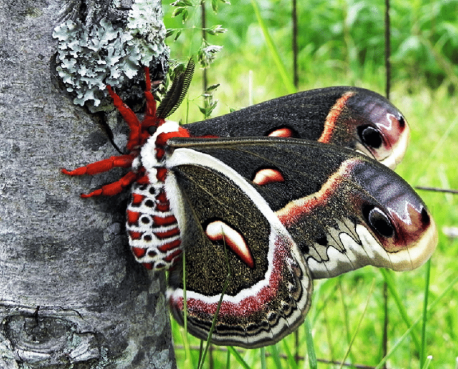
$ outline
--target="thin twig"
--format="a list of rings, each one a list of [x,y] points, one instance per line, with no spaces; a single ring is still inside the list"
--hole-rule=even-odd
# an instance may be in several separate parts
[[[386,80],[386,98],[389,99],[390,97],[391,81],[391,72],[390,55],[391,51],[390,42],[390,17],[389,13],[390,9],[390,0],[385,0],[385,58]],[[387,356],[388,350],[388,327],[389,323],[388,302],[388,288],[386,280],[383,285],[384,312],[384,321],[383,328],[382,345],[383,357]],[[383,367],[386,369],[386,362]]]
[[[414,188],[421,190],[431,191],[436,192],[450,193],[454,194],[458,194],[458,190],[448,189],[433,187],[417,186]]]

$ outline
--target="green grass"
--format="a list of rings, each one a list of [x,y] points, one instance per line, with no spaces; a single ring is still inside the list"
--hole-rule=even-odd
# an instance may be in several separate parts
[[[458,239],[449,239],[440,230],[445,226],[458,226],[458,195],[418,191],[432,213],[439,230],[439,245],[431,260],[429,272],[426,265],[412,272],[394,273],[367,267],[333,279],[316,281],[308,323],[299,329],[299,355],[307,359],[298,363],[298,368],[309,368],[307,341],[312,341],[319,368],[338,368],[340,364],[328,365],[320,361],[339,362],[346,356],[346,361],[375,367],[382,362],[382,341],[384,314],[383,285],[385,280],[390,281],[388,308],[389,313],[388,342],[389,358],[386,365],[390,368],[422,368],[429,364],[429,368],[454,368],[458,350],[458,270]],[[394,63],[395,70],[390,100],[405,114],[411,128],[411,137],[409,149],[397,172],[413,186],[432,186],[458,189],[457,151],[458,135],[458,96],[449,93],[450,81],[446,76],[437,88],[431,89],[430,77],[414,70],[413,57],[409,51],[405,66],[399,58]],[[240,14],[231,9],[232,18],[227,18],[221,5],[222,19],[211,24],[222,24],[229,32],[210,41],[225,47],[209,71],[209,84],[218,83],[222,84],[214,95],[220,101],[212,116],[228,113],[230,108],[237,109],[249,105],[250,95],[255,104],[288,93],[288,86],[282,82],[282,75],[268,47],[252,10],[252,21],[244,25],[245,34],[238,28],[247,16],[247,2],[242,2]],[[305,43],[299,54],[301,69],[299,90],[335,85],[355,85],[372,89],[383,94],[384,88],[384,69],[370,57],[352,60],[348,55],[341,60],[331,56],[330,44],[325,42],[322,48]],[[295,367],[290,355],[295,353],[293,334],[274,347],[263,350],[241,350],[230,348],[213,353],[213,366],[219,368],[260,368]],[[202,82],[198,69],[190,89],[189,114],[187,118],[185,104],[172,116],[172,120],[195,121],[203,119],[197,107],[204,105],[200,98]],[[290,70],[289,29],[275,23],[270,32],[286,70]],[[197,30],[193,36],[174,44],[170,43],[172,56],[185,60],[199,42]],[[173,321],[173,330],[178,368],[187,368],[181,328]],[[426,5],[417,0],[408,22],[425,22]],[[348,54],[357,47],[355,31],[351,30],[350,39],[347,38]],[[279,20],[271,13],[264,11],[263,16],[268,28]],[[317,15],[310,14],[310,22],[315,26],[320,14],[330,15],[317,6]],[[333,5],[346,5],[351,10],[355,3],[348,1],[332,1]],[[399,57],[401,50],[402,40],[397,40],[393,53]],[[198,362],[199,354],[198,350],[190,350],[193,364]],[[200,342],[188,335],[190,347],[199,347]],[[277,16],[287,24],[287,17],[282,13]],[[366,55],[377,52],[365,47]],[[432,68],[441,69],[441,64],[437,62]],[[166,20],[176,27],[176,21]],[[431,363],[426,359],[432,355]],[[342,11],[336,6],[335,12]]]

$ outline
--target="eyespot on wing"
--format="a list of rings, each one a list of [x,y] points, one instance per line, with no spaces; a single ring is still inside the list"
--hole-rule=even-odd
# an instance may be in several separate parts
[[[351,112],[350,117],[354,117],[357,127],[355,134],[358,142],[355,148],[379,161],[388,167],[394,169],[404,156],[407,147],[410,134],[410,130],[406,120],[402,114],[391,102],[375,92],[363,90],[367,93],[361,93],[360,91],[347,101],[348,108]]]
[[[391,268],[397,271],[410,270],[420,266],[429,259],[436,248],[438,239],[437,230],[433,219],[426,206],[421,199],[405,181],[393,172],[368,160],[356,162],[352,169],[352,177],[368,195],[368,199],[359,199],[355,201],[360,203],[362,214],[372,232],[388,254],[391,262]]]

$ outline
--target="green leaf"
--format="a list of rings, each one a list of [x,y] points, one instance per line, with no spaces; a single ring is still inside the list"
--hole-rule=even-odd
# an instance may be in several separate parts
[[[206,90],[207,94],[210,91],[216,90],[220,85],[221,84],[215,84],[208,86]]]
[[[175,42],[178,38],[179,38],[182,33],[182,29],[181,29],[179,30],[178,30],[176,35],[174,39]]]
[[[207,116],[205,117],[209,117],[215,108],[216,108],[218,100],[216,100],[210,104],[207,108]]]
[[[189,16],[189,14],[188,9],[185,8],[183,12],[182,19],[182,23],[185,23],[187,20]]]
[[[199,108],[200,112],[206,117],[207,116],[207,112],[206,108],[200,107]]]
[[[216,53],[218,53],[222,48],[222,46],[214,45],[210,45],[207,41],[203,40],[201,47],[198,51],[198,60],[202,67],[205,68],[209,67],[209,65],[213,62],[216,57]]]
[[[227,29],[222,27],[221,25],[216,25],[212,27],[211,28],[212,34],[223,34],[223,33],[227,32]]]
[[[170,6],[181,7],[194,6],[190,0],[178,0],[170,4],[172,5]]]
[[[179,7],[175,9],[172,14],[172,17],[175,17],[181,14],[185,9],[186,8],[180,7]]]
[[[165,37],[167,38],[173,35],[177,30],[172,28],[170,28],[166,30],[166,35]]]

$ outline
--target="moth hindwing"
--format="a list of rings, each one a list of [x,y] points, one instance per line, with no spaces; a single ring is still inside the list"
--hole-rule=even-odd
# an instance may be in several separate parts
[[[174,151],[167,161],[169,169],[165,187],[167,192],[175,194],[170,206],[183,208],[182,227],[185,231],[182,238],[186,255],[186,290],[188,330],[197,337],[206,339],[214,318],[226,280],[229,267],[232,276],[221,304],[212,336],[212,343],[252,348],[272,344],[293,331],[303,320],[309,308],[312,286],[310,274],[298,247],[260,194],[241,176],[229,166],[210,156],[194,150],[183,148]],[[182,269],[178,265],[170,272],[169,289],[169,302],[176,319],[183,324],[183,310]]]

